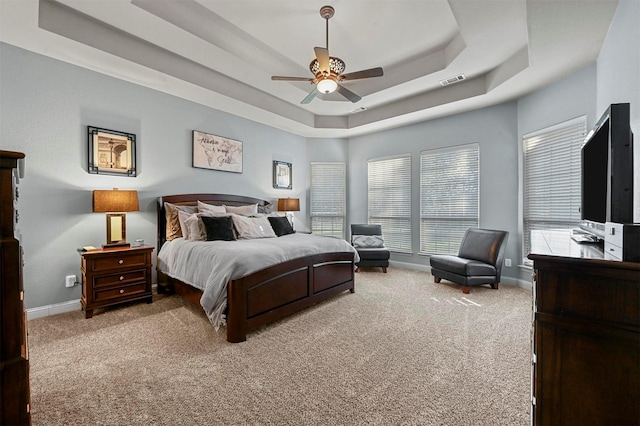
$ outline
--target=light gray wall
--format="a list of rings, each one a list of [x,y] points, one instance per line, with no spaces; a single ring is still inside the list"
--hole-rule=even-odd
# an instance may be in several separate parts
[[[152,90],[58,61],[5,44],[0,44],[0,149],[24,152],[26,156],[26,174],[20,185],[19,214],[25,254],[24,280],[27,307],[31,308],[80,299],[80,287],[64,288],[64,276],[70,274],[79,275],[80,260],[76,248],[88,245],[100,246],[106,239],[105,214],[92,213],[92,189],[138,189],[141,211],[127,214],[127,234],[129,242],[142,237],[149,244],[156,245],[156,197],[163,195],[190,192],[210,192],[239,194],[276,201],[280,197],[299,197],[302,211],[295,215],[297,229],[306,229],[306,189],[308,162],[306,139],[301,137]],[[87,124],[137,134],[138,178],[87,174]],[[243,141],[244,169],[242,174],[191,168],[191,132],[195,129]],[[293,163],[293,191],[272,189],[272,159]]]
[[[630,103],[631,119],[631,127],[635,137],[634,151],[634,222],[640,223],[640,99],[640,0],[620,0],[597,62],[597,110],[601,115],[611,103]]]
[[[348,177],[349,171],[348,157],[349,153],[348,144],[348,139],[338,138],[310,138],[307,143],[308,163],[315,162],[344,162],[346,165],[346,172]],[[307,183],[307,211],[310,212],[310,174]],[[349,204],[350,196],[350,192],[347,185],[346,197],[347,203],[347,210]],[[348,238],[348,229],[345,229],[345,238]],[[344,223],[348,223],[348,215]]]
[[[21,185],[20,212],[25,254],[24,278],[28,308],[79,299],[81,290],[64,288],[64,275],[79,274],[79,258],[75,248],[85,245],[99,245],[105,241],[105,215],[91,213],[91,190],[116,187],[139,190],[141,212],[127,214],[129,240],[142,238],[155,246],[156,231],[155,200],[157,196],[185,192],[214,192],[243,194],[276,201],[278,197],[299,197],[302,211],[296,214],[296,228],[308,230],[307,213],[308,162],[313,161],[348,161],[348,223],[367,221],[366,159],[411,152],[413,159],[413,249],[418,252],[419,188],[419,151],[431,148],[479,142],[481,158],[481,226],[506,229],[510,232],[507,255],[513,262],[512,268],[504,268],[504,277],[530,282],[529,272],[517,266],[522,255],[520,171],[522,135],[583,114],[591,127],[609,103],[630,101],[636,144],[636,170],[640,169],[638,138],[640,131],[640,26],[640,1],[621,0],[597,63],[515,102],[351,139],[306,139],[209,108],[0,43],[0,149],[26,152],[26,176]],[[87,124],[134,133],[138,136],[138,178],[128,178],[87,174]],[[236,174],[191,168],[191,131],[195,129],[244,141],[244,174]],[[271,160],[293,162],[293,191],[276,190],[271,187]],[[394,255],[393,260],[426,269],[427,257]],[[640,189],[640,173],[636,173],[636,195]],[[636,196],[636,222],[640,221],[638,214],[638,196]]]
[[[537,91],[518,100],[518,145],[519,173],[518,218],[522,217],[523,207],[522,136],[580,116],[587,116],[587,129],[591,128],[599,117],[596,113],[595,101],[596,93],[596,65],[593,64],[555,83]],[[522,221],[519,220],[519,236],[518,259],[522,260],[529,253],[524,253],[522,246]],[[519,279],[530,281],[531,270],[527,268],[520,268]]]
[[[412,158],[412,254],[392,253],[392,261],[416,265],[419,269],[428,267],[428,257],[419,255],[419,199],[420,152],[424,150],[475,143],[480,145],[480,226],[485,228],[502,229],[510,232],[506,256],[514,261],[512,268],[503,268],[503,275],[507,277],[514,276],[517,264],[518,230],[517,202],[518,192],[517,107],[515,101],[496,106],[377,133],[353,138],[349,142],[349,181],[350,195],[349,218],[351,223],[367,223],[367,160],[396,155],[410,153]]]

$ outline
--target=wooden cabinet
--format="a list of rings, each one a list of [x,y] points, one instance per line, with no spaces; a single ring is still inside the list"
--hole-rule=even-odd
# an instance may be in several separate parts
[[[122,249],[105,249],[81,253],[82,291],[81,304],[87,319],[92,317],[94,309],[139,300],[144,300],[148,303],[152,303],[151,272],[152,261],[151,256],[154,247],[129,247]]]
[[[18,218],[16,207],[18,196],[18,165],[25,157],[23,153],[4,151],[0,151],[0,322],[0,425],[30,425],[29,366],[27,340],[27,324],[25,312],[22,267],[23,263],[21,241],[15,236],[20,234],[16,229]]]
[[[603,260],[597,254],[598,250],[592,247],[584,251],[589,257],[561,256],[562,250],[540,251],[544,254],[529,254],[534,263],[533,372],[532,382],[533,424],[538,425],[640,425],[640,263]]]

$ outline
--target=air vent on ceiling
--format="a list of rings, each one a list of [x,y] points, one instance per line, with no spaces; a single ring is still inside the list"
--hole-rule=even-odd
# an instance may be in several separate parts
[[[349,111],[349,113],[355,114],[366,110],[367,108],[363,106],[361,106],[359,107]]]
[[[445,86],[459,82],[466,79],[465,75],[464,74],[460,74],[453,77],[443,80],[439,81],[442,86]]]

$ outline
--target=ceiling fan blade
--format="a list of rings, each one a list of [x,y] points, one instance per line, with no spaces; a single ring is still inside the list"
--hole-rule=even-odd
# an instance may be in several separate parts
[[[314,80],[313,78],[302,77],[298,77],[278,76],[273,76],[272,75],[271,80],[278,81],[308,81],[310,82]]]
[[[316,97],[317,93],[318,93],[316,88],[314,86],[314,88],[301,102],[301,104],[307,104],[309,103]]]
[[[347,89],[343,86],[339,84],[338,83],[337,91],[343,96],[349,100],[354,103],[358,102],[362,98],[360,96],[354,93]]]
[[[329,54],[328,49],[320,47],[315,47],[314,49],[320,70],[327,73],[330,73],[330,67]]]
[[[383,70],[380,66],[376,68],[373,68],[365,70],[344,74],[343,73],[340,77],[341,80],[352,80],[383,76]]]

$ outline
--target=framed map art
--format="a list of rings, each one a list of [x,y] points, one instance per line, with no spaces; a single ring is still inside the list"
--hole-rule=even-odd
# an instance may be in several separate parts
[[[193,130],[193,155],[192,166],[196,168],[200,168],[238,173],[243,173],[243,147],[242,142],[228,138]]]

